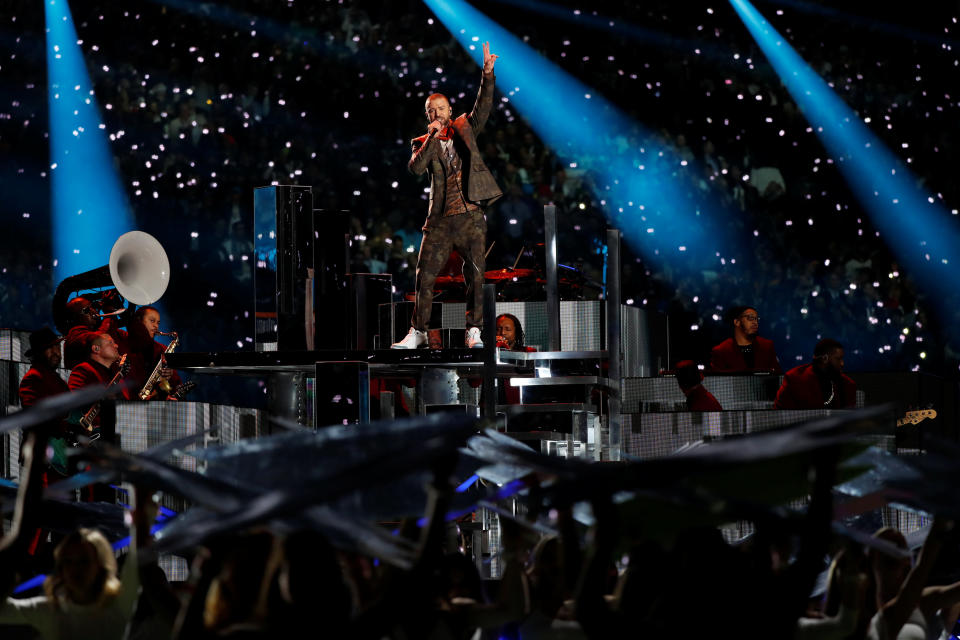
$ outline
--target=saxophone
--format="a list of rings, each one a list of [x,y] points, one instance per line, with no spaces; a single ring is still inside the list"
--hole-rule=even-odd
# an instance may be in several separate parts
[[[165,393],[170,393],[171,389],[168,381],[161,376],[161,372],[163,368],[165,355],[172,353],[178,347],[179,339],[177,332],[168,332],[157,331],[157,334],[165,336],[172,336],[172,340],[168,345],[158,361],[153,371],[137,396],[142,400],[147,400],[152,393],[155,386],[159,386]]]

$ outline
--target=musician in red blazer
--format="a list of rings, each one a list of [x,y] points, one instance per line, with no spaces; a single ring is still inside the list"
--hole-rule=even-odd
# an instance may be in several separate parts
[[[687,406],[690,411],[721,411],[722,407],[716,398],[702,386],[703,376],[693,361],[687,360],[677,363],[675,370],[678,384],[685,396]]]
[[[159,312],[155,307],[147,305],[137,309],[129,326],[128,337],[128,357],[127,361],[130,365],[130,372],[125,378],[131,387],[129,393],[131,399],[135,399],[160,360],[166,355],[167,346],[154,339],[159,334],[160,320]],[[183,382],[177,372],[163,365],[160,372],[162,378],[166,379],[172,389],[176,390]],[[166,399],[168,395],[155,386],[154,391],[147,399]]]
[[[25,354],[31,362],[31,367],[20,382],[18,393],[22,407],[28,409],[44,399],[70,391],[67,384],[60,376],[57,369],[61,361],[61,343],[64,338],[55,334],[51,329],[45,327],[30,334],[30,347]],[[60,437],[68,428],[65,415],[43,423],[31,429],[39,436],[37,443],[42,443],[39,450],[45,450],[47,441],[51,438]],[[45,487],[47,480],[46,470],[42,476]],[[21,446],[26,439],[21,440]]]
[[[31,347],[24,353],[31,362],[31,367],[22,379],[19,386],[19,396],[21,404],[25,409],[32,407],[42,399],[67,392],[68,386],[58,373],[57,368],[61,361],[61,342],[64,338],[55,334],[51,329],[45,327],[34,332],[29,336]],[[40,426],[51,429],[47,436],[54,435],[61,421],[55,420]]]
[[[120,328],[120,322],[114,315],[101,319],[95,306],[87,299],[83,297],[77,297],[66,303],[66,313],[70,328],[67,333],[64,348],[64,362],[67,369],[72,369],[79,363],[87,358],[89,344],[97,333],[108,332],[118,345],[120,353],[127,353],[127,332]],[[118,295],[114,292],[106,297],[104,306],[106,310],[115,310],[121,306],[116,300]]]
[[[785,374],[773,407],[779,409],[795,409],[854,408],[856,399],[856,383],[843,373],[844,363],[844,351],[842,345],[835,340],[826,338],[816,344],[813,362],[793,368]]]
[[[108,332],[100,332],[92,335],[88,340],[87,358],[73,368],[68,380],[68,386],[71,391],[92,385],[107,385],[113,379],[120,356],[117,343]],[[101,404],[101,410],[93,420],[94,429],[106,442],[116,443],[116,414],[112,403]],[[84,501],[102,501],[111,502],[115,500],[115,494],[108,485],[95,484],[86,488],[82,495]],[[130,399],[129,390],[124,392],[125,399]]]
[[[32,365],[20,382],[18,393],[22,407],[27,410],[43,399],[68,392],[68,386],[56,370],[61,361],[61,342],[65,339],[55,334],[51,329],[45,327],[29,334],[30,347],[25,354]],[[47,445],[51,438],[61,437],[67,430],[66,415],[53,419],[31,428],[35,434],[34,451],[47,452]],[[46,558],[52,551],[42,529],[36,529],[27,550],[29,556]],[[48,486],[51,480],[48,460],[40,476],[40,481],[44,487]],[[20,463],[24,462],[23,445],[27,440],[25,433],[21,443]],[[33,464],[38,464],[40,460],[35,460]]]
[[[716,373],[731,373],[761,371],[768,371],[779,374],[782,370],[772,341],[759,336],[759,318],[756,308],[747,306],[740,306],[730,310],[735,334],[712,349],[709,370]]]
[[[107,385],[112,379],[116,371],[115,364],[120,357],[117,344],[109,333],[101,332],[93,336],[89,343],[88,357],[73,368],[67,382],[69,390],[74,390],[92,385]],[[124,391],[124,398],[129,400],[129,391]],[[99,415],[94,420],[94,424],[99,424]]]

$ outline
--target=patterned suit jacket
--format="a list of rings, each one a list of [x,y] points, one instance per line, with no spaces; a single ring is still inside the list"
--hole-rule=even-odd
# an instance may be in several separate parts
[[[470,114],[462,114],[450,122],[455,131],[453,142],[462,162],[462,180],[466,199],[482,207],[490,205],[503,195],[492,174],[484,163],[476,141],[476,134],[481,131],[492,109],[495,84],[495,75],[482,76],[477,100]],[[411,140],[412,155],[407,168],[415,175],[430,174],[430,193],[427,224],[432,216],[441,216],[446,197],[446,177],[445,166],[440,156],[441,142],[426,135]]]

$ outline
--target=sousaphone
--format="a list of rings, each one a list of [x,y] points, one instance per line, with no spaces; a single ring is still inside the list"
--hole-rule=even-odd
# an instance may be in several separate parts
[[[130,231],[120,236],[113,245],[107,265],[66,278],[59,284],[53,297],[53,316],[56,327],[63,334],[71,328],[65,304],[73,297],[89,290],[95,293],[83,295],[99,309],[105,295],[114,290],[125,300],[135,305],[151,304],[161,298],[169,284],[170,270],[168,257],[160,242],[151,235],[141,231]],[[126,309],[122,309],[102,316],[121,313]]]

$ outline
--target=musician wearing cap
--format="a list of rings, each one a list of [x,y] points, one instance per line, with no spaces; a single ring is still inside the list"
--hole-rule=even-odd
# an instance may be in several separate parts
[[[44,399],[69,392],[67,384],[59,374],[57,368],[61,362],[61,343],[64,337],[56,335],[49,327],[43,327],[29,335],[30,347],[24,354],[31,361],[31,366],[20,382],[18,393],[21,405],[25,409],[29,409]],[[67,432],[69,426],[66,420],[67,416],[63,415],[30,428],[36,436],[33,447],[35,454],[34,464],[42,464],[42,469],[39,473],[39,480],[45,488],[51,481],[51,468],[56,468],[46,457],[49,442],[55,449],[54,441]],[[44,563],[50,550],[44,530],[36,529],[27,548],[27,554],[40,565]],[[24,445],[28,441],[26,429],[21,442],[20,460],[21,468],[21,479],[26,479],[25,458]]]
[[[45,327],[30,334],[30,347],[25,354],[31,363],[31,367],[20,381],[19,396],[22,407],[28,409],[43,399],[68,392],[68,386],[56,370],[61,361],[61,343],[64,338],[55,334],[51,329]],[[64,419],[55,419],[35,427],[36,431],[42,431],[46,438],[55,437],[65,429]]]
[[[412,156],[407,166],[414,175],[430,174],[430,193],[427,218],[424,227],[416,274],[416,295],[411,328],[407,336],[391,347],[397,349],[413,349],[426,345],[436,278],[454,248],[464,260],[463,273],[466,286],[466,347],[479,348],[483,346],[480,335],[483,323],[482,303],[485,266],[486,224],[483,210],[502,196],[502,192],[481,157],[476,136],[482,129],[492,109],[495,82],[494,63],[498,56],[490,53],[488,42],[483,44],[483,72],[477,100],[471,112],[451,119],[452,111],[447,97],[439,93],[428,96],[425,105],[428,132],[412,141]]]

